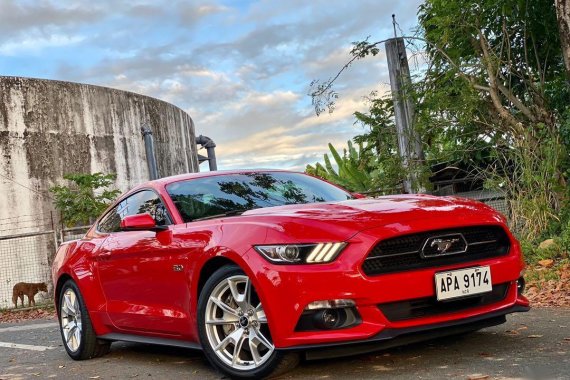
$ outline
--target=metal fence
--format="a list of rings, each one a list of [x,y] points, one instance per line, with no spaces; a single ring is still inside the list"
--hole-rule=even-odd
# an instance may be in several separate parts
[[[34,303],[38,305],[50,303],[52,299],[51,273],[50,269],[54,253],[58,244],[57,234],[52,216],[46,217],[39,215],[28,215],[16,217],[0,219],[0,309],[15,308],[15,300],[18,307],[26,307]]]
[[[59,232],[59,243],[60,243],[73,240],[80,239],[86,234],[90,227],[91,226],[82,226],[78,227],[66,228],[62,227]]]
[[[17,303],[17,307],[21,309],[23,300],[24,307],[28,307],[33,301],[38,305],[51,303],[53,291],[51,277],[51,265],[58,246],[63,242],[82,238],[90,226],[67,228],[56,223],[56,219],[53,214],[40,215],[23,215],[0,219],[0,309],[15,308]]]
[[[510,213],[508,201],[505,194],[496,191],[486,190],[478,190],[476,191],[462,192],[454,194],[455,196],[477,200],[484,203],[498,211],[504,215],[508,218]]]

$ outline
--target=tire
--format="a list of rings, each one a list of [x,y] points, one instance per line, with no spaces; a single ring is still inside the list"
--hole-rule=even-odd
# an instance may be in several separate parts
[[[69,356],[75,360],[83,360],[101,356],[109,352],[110,348],[110,342],[97,339],[91,323],[90,317],[81,294],[76,284],[71,280],[67,280],[62,287],[59,297],[59,308],[58,313],[61,337],[65,348]]]
[[[285,353],[275,349],[262,305],[247,275],[238,266],[225,266],[214,273],[206,282],[199,296],[198,309],[198,328],[200,340],[206,357],[213,367],[232,378],[248,379],[253,378],[261,378],[279,375],[295,367],[299,361],[299,356],[295,353]]]

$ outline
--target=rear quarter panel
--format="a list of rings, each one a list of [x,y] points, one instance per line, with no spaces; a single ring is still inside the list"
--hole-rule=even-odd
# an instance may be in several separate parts
[[[59,315],[59,296],[61,288],[66,278],[70,278],[76,283],[79,288],[92,322],[94,328],[97,335],[101,335],[110,332],[105,321],[106,316],[105,309],[105,299],[99,282],[94,272],[93,256],[104,239],[100,240],[96,239],[85,238],[83,239],[65,243],[60,246],[56,254],[52,267],[52,278],[54,286],[54,301]]]

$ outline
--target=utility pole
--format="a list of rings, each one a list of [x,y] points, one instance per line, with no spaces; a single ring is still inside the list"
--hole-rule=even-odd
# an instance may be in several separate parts
[[[414,106],[407,91],[411,84],[411,80],[404,39],[400,37],[396,37],[396,28],[395,15],[392,15],[393,19],[394,31],[395,37],[386,41],[385,45],[392,96],[394,104],[395,120],[399,151],[403,164],[406,169],[410,169],[411,163],[416,162],[423,161],[424,157],[419,137],[413,128]],[[412,165],[407,178],[404,181],[404,191],[407,193],[413,193],[420,190],[417,176]]]

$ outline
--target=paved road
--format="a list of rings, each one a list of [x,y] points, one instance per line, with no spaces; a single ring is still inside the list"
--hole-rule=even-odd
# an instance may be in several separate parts
[[[295,370],[281,377],[281,379],[396,379],[467,379],[477,374],[486,376],[490,379],[570,379],[570,309],[534,309],[530,312],[510,316],[507,323],[458,338],[448,338],[349,358],[308,362],[303,363]],[[0,379],[111,379],[221,379],[220,375],[211,370],[202,354],[196,351],[126,343],[114,343],[110,354],[102,358],[79,362],[70,360],[62,347],[57,326],[54,321],[43,320],[14,325],[0,324]]]

